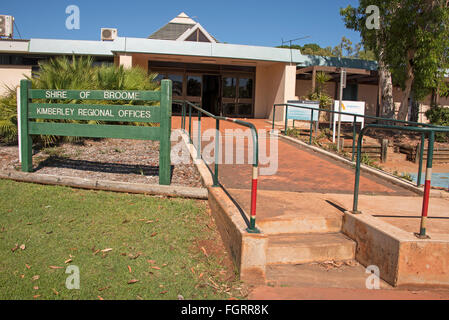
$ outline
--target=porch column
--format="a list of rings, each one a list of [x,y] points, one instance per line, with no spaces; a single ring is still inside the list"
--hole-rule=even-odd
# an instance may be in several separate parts
[[[125,69],[129,69],[133,67],[132,66],[133,59],[132,55],[122,54],[120,54],[118,58],[118,62],[121,67],[122,65]]]

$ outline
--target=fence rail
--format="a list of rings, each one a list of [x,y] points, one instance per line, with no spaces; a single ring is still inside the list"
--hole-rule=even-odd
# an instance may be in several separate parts
[[[220,121],[225,121],[237,124],[249,128],[251,131],[254,151],[253,154],[251,190],[250,222],[246,232],[253,233],[261,233],[256,226],[256,213],[257,193],[257,189],[259,169],[259,153],[258,136],[256,127],[251,123],[240,120],[227,117],[213,115],[213,114],[188,101],[173,100],[173,102],[182,104],[182,109],[181,128],[188,134],[190,143],[193,143],[192,136],[192,109],[196,109],[198,119],[197,156],[198,160],[202,158],[201,149],[201,122],[202,114],[211,118],[215,119],[216,123],[215,128],[216,131],[214,156],[215,156],[214,170],[213,171],[208,167],[213,176],[213,187],[220,187],[219,179],[218,175],[219,171],[219,166],[218,168],[220,154],[219,150],[220,146]],[[188,116],[189,120],[188,127],[188,133],[186,129],[187,112],[186,107],[188,105]]]
[[[284,132],[287,133],[288,123],[288,109],[289,107],[306,109],[311,110],[309,144],[312,144],[313,130],[313,120],[314,112],[325,112],[331,114],[337,114],[351,116],[354,118],[352,124],[353,128],[352,137],[352,155],[351,160],[353,163],[355,159],[356,149],[356,143],[357,129],[356,125],[357,121],[357,118],[371,119],[372,120],[381,121],[384,123],[390,123],[408,125],[417,127],[421,126],[427,128],[444,128],[444,126],[439,126],[430,124],[387,118],[380,117],[367,115],[363,115],[339,111],[323,109],[314,107],[300,106],[294,104],[285,104],[273,104],[273,113],[272,130],[274,130],[276,109],[278,107],[285,107]],[[419,188],[422,174],[423,156],[423,152],[420,152],[417,185]],[[421,146],[423,146],[425,139],[424,135],[421,135]]]
[[[449,127],[430,128],[408,127],[374,124],[369,124],[362,129],[358,137],[356,169],[354,189],[353,208],[353,213],[360,213],[358,210],[359,182],[360,178],[361,150],[363,141],[363,137],[366,132],[371,129],[386,130],[396,130],[413,132],[417,132],[421,133],[422,141],[422,148],[424,148],[424,140],[426,134],[428,137],[428,153],[424,188],[424,192],[422,208],[420,232],[416,234],[419,238],[429,238],[426,234],[426,222],[428,214],[429,198],[430,194],[432,171],[433,153],[434,149],[435,133],[438,132],[449,132]]]

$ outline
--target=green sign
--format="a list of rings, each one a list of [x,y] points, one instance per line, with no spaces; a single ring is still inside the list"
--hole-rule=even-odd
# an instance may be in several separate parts
[[[21,107],[20,105],[22,171],[28,172],[32,171],[32,142],[31,135],[44,135],[67,136],[101,138],[112,138],[150,140],[160,140],[159,169],[159,184],[169,185],[171,176],[170,144],[171,122],[172,84],[171,80],[162,80],[160,91],[78,90],[32,90],[30,80],[21,80]],[[33,103],[31,99],[64,100],[125,100],[148,101],[160,101],[160,106],[105,105],[50,103]],[[35,121],[36,119],[51,120],[92,120],[114,122],[127,122],[160,123],[159,127],[115,125],[96,125]]]

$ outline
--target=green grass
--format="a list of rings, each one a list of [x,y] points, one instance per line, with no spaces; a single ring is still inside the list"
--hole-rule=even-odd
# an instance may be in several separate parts
[[[100,299],[177,299],[180,294],[186,299],[227,299],[231,297],[241,298],[239,282],[228,282],[221,276],[224,272],[223,258],[200,250],[198,244],[207,241],[217,241],[217,232],[205,201],[174,199],[75,189],[55,186],[45,186],[0,180],[0,299]],[[66,277],[65,270],[69,264],[78,266],[80,271],[80,290],[65,288]],[[12,251],[16,244],[25,248]],[[140,280],[133,284],[127,284],[132,279]],[[52,269],[48,266],[64,267],[60,269]],[[97,251],[112,248],[110,252]],[[38,280],[33,280],[33,276],[39,276]],[[65,263],[69,258],[73,261]]]

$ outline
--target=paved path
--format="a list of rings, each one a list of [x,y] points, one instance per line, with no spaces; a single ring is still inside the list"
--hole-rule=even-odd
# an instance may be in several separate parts
[[[266,152],[261,148],[259,157],[262,161],[267,153],[269,155],[264,158],[276,161],[277,172],[273,175],[260,175],[259,180],[259,189],[264,190],[290,191],[297,192],[336,193],[352,194],[354,185],[354,169],[339,163],[334,160],[282,139],[277,140],[278,157],[270,157],[270,140],[267,134],[266,138],[260,136],[260,145],[264,144]],[[219,169],[219,180],[226,188],[239,189],[250,189],[252,167],[248,161],[248,147],[248,139],[244,139],[245,143],[240,147],[233,146],[233,162],[235,163],[236,155],[240,153],[245,155],[244,161],[246,165],[238,164],[220,164]],[[405,189],[386,182],[372,175],[362,173],[360,184],[360,194],[397,195],[414,196],[415,194]],[[229,136],[229,129],[247,129],[232,123],[220,121],[220,133]],[[270,131],[271,125],[263,119],[251,119],[250,121],[260,130]],[[215,128],[215,120],[208,118],[202,118],[201,127],[203,134],[206,130]],[[180,128],[180,117],[174,117],[172,127]],[[225,149],[221,162],[226,163],[225,155],[230,153]],[[268,164],[261,164],[261,168],[268,168]],[[209,143],[203,142],[203,148]]]

